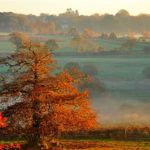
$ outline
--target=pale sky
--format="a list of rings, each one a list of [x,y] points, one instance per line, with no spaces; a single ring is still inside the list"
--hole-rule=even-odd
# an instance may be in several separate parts
[[[0,0],[0,12],[12,12],[28,14],[34,14],[39,15],[40,13],[57,14],[64,12],[67,8],[78,9],[80,14],[90,15],[91,14],[97,13],[102,14],[106,13],[115,14],[118,10],[123,9],[129,10],[130,14],[135,15],[142,13],[149,13],[150,15],[150,0]]]

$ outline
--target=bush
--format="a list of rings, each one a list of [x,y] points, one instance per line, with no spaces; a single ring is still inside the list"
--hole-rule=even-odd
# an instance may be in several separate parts
[[[82,69],[84,73],[85,73],[91,76],[94,76],[98,74],[98,69],[96,68],[97,67],[91,64],[87,64],[85,65],[84,65]]]
[[[81,85],[80,88],[81,90],[86,89],[88,89],[90,93],[90,96],[94,98],[94,97],[98,97],[100,95],[105,91],[104,84],[97,78],[93,78],[90,82],[86,82]]]
[[[64,67],[64,70],[67,70],[68,71],[73,68],[80,70],[81,69],[79,64],[76,62],[71,62],[67,63]]]

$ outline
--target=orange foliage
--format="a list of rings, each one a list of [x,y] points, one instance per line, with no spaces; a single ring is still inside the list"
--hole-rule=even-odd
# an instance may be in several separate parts
[[[8,102],[13,96],[14,98],[18,95],[20,95],[21,102],[10,107],[5,111],[9,118],[9,127],[14,129],[10,130],[19,133],[24,132],[27,130],[34,135],[33,137],[35,142],[39,141],[40,138],[45,136],[58,137],[59,133],[63,131],[71,130],[75,131],[85,129],[89,129],[96,128],[98,125],[96,121],[96,117],[95,112],[91,109],[90,104],[88,100],[88,92],[84,91],[80,93],[75,86],[76,82],[69,74],[64,71],[55,75],[53,73],[54,64],[50,54],[46,46],[41,44],[31,42],[29,46],[20,48],[17,52],[11,55],[8,60],[5,61],[10,68],[14,76],[14,80],[10,83],[6,83],[4,80],[4,87],[0,94],[2,95],[0,96],[8,99]]]
[[[2,113],[0,111],[0,128],[6,127],[6,118],[4,117],[2,117]]]

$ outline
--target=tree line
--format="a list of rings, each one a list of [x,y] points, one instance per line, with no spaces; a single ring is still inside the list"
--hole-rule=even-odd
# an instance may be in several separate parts
[[[80,15],[78,11],[77,10],[67,9],[66,12],[62,13],[58,15],[42,14],[39,15],[41,16],[36,16],[31,14],[27,15],[22,14],[18,14],[11,12],[1,12],[0,15],[0,32],[10,32],[18,30],[20,31],[37,33],[46,34],[44,33],[52,34],[59,33],[63,33],[67,31],[71,28],[74,27],[81,31],[86,28],[90,28],[95,31],[98,32],[102,32],[111,33],[109,32],[125,33],[133,31],[134,32],[142,32],[149,31],[150,29],[150,16],[147,14],[141,14],[137,16],[133,16],[129,14],[129,12],[125,10],[121,10],[114,15],[110,14],[102,14],[104,15],[97,14],[89,15],[91,16]]]

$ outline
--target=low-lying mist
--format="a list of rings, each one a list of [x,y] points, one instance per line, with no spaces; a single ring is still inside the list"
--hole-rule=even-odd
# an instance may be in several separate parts
[[[98,115],[98,119],[102,125],[108,125],[106,124],[113,125],[121,125],[125,124],[132,125],[149,125],[150,123],[150,102],[148,102],[136,101],[135,99],[120,97],[114,97],[113,95],[106,93],[97,98],[93,98],[92,101],[93,106],[96,111]]]
[[[99,58],[100,59],[92,58],[85,58],[83,64],[79,58],[79,62],[75,61],[76,62],[70,62],[66,63],[65,68],[74,67],[84,72],[92,77],[92,82],[85,83],[83,89],[88,89],[90,94],[90,98],[94,108],[97,113],[99,122],[103,125],[144,125],[142,126],[150,125],[150,103],[149,99],[150,95],[149,93],[150,85],[150,80],[144,74],[149,75],[149,68],[145,67],[150,65],[148,59],[135,59],[137,58],[127,59],[129,58],[123,59],[112,58],[107,59]],[[95,60],[96,62],[92,63],[90,62]]]

